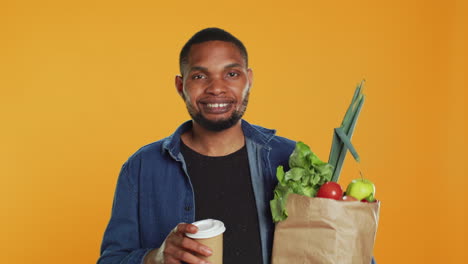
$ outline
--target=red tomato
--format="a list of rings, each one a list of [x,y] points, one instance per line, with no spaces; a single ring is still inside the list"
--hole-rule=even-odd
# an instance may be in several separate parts
[[[338,183],[334,182],[327,182],[323,184],[318,191],[317,196],[317,197],[335,199],[335,200],[339,200],[342,198],[343,192],[341,187]]]

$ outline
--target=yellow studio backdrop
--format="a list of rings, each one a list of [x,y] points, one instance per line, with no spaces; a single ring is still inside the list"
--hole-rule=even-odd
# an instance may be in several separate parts
[[[169,135],[178,125],[189,117],[174,87],[174,77],[178,72],[178,54],[185,41],[198,30],[211,26],[221,27],[239,37],[247,47],[254,74],[254,82],[246,117],[250,122],[277,129],[279,135],[306,142],[324,160],[328,160],[333,128],[339,126],[357,84],[364,78],[366,99],[353,139],[362,159],[361,167],[366,177],[375,182],[378,199],[382,201],[380,222],[375,247],[377,263],[461,263],[466,261],[467,213],[466,141],[467,9],[466,1],[305,1],[174,1],[12,1],[0,1],[0,213],[0,243],[2,263],[96,263],[102,236],[110,214],[115,185],[122,163],[140,147]],[[349,154],[340,181],[343,186],[358,175],[358,167]]]

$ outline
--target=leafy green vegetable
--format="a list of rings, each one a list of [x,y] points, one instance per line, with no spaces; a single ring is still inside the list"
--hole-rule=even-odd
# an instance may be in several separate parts
[[[320,160],[310,149],[307,145],[302,142],[297,142],[295,149],[290,156],[289,161],[290,170],[284,172],[283,166],[278,166],[276,174],[278,180],[278,184],[274,191],[274,199],[270,201],[270,205],[274,222],[285,220],[287,218],[286,205],[287,197],[290,193],[294,193],[310,197],[314,197],[322,184],[331,180],[333,171],[333,167],[329,164]]]
[[[298,142],[295,147],[295,149],[291,155],[289,159],[289,167],[292,168],[296,168],[294,167],[301,168],[307,168],[309,163],[311,153],[312,153],[309,147],[305,144],[301,142]]]
[[[328,163],[334,167],[332,181],[338,181],[343,163],[348,149],[350,150],[354,158],[359,162],[359,156],[350,141],[352,137],[359,115],[365,99],[365,96],[362,92],[364,80],[356,88],[354,95],[350,104],[347,110],[344,118],[340,127],[335,129],[329,158]]]

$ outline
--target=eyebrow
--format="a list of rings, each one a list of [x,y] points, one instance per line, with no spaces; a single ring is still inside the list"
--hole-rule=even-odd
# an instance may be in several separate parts
[[[196,70],[203,71],[208,71],[208,68],[200,66],[194,66],[190,68],[189,72],[198,71]],[[238,67],[242,67],[242,65],[238,63],[232,63],[230,64],[229,64],[224,67],[225,69],[230,68]]]
[[[226,69],[227,68],[242,67],[242,65],[238,63],[233,63],[226,65],[224,68]]]
[[[189,72],[196,71],[196,70],[203,71],[208,71],[208,68],[199,66],[194,66],[190,68]]]

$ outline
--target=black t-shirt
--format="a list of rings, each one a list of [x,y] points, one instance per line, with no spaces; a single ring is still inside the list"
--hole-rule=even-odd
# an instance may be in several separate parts
[[[195,198],[195,215],[196,221],[210,218],[222,221],[225,225],[226,229],[223,239],[223,264],[237,264],[241,263],[246,264],[250,263],[255,264],[262,263],[262,257],[258,219],[251,179],[246,146],[235,152],[226,156],[217,157],[205,156],[196,152],[188,147],[181,141],[181,151],[187,165],[187,169],[193,186]]]

